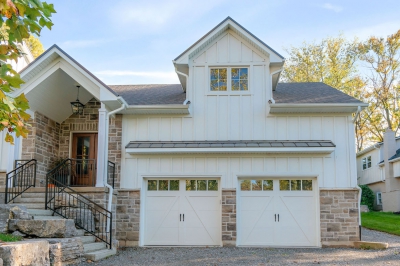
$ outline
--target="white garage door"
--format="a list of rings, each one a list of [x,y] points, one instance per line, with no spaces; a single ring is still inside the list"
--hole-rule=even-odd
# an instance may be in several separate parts
[[[318,236],[319,224],[317,227],[317,215],[320,213],[317,211],[316,180],[304,180],[300,179],[292,180],[252,179],[254,180],[241,180],[240,185],[238,214],[238,245],[251,246],[257,245],[268,246],[318,246]]]
[[[150,179],[146,181],[146,185],[144,233],[144,245],[221,245],[221,217],[220,190],[218,180],[212,179],[187,179],[183,180],[173,179]]]

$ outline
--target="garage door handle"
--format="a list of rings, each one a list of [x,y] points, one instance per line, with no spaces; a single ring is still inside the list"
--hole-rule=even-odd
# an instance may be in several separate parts
[[[182,215],[181,213],[180,216],[180,220],[181,222]]]
[[[276,213],[275,215],[275,223],[276,221]]]
[[[184,220],[184,213],[183,215],[183,222]]]
[[[279,213],[278,215],[278,223],[279,221]]]

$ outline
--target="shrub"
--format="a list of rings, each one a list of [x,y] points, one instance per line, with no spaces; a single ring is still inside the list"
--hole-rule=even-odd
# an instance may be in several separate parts
[[[370,210],[373,210],[374,203],[375,197],[374,192],[366,185],[360,185],[361,190],[362,188],[361,201],[361,205],[367,205]]]

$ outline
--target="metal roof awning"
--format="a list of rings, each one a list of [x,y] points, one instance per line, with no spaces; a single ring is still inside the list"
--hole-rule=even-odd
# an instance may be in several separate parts
[[[222,154],[227,153],[302,153],[325,154],[329,154],[333,152],[336,146],[332,141],[326,140],[317,141],[305,140],[292,141],[286,140],[273,140],[275,141],[267,140],[260,141],[256,140],[249,141],[130,141],[126,147],[126,152],[130,154],[167,154],[174,153],[179,154],[186,153],[218,153]]]

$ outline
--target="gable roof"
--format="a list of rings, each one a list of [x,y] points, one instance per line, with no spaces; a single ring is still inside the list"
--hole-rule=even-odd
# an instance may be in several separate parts
[[[186,93],[184,93],[180,84],[149,84],[145,85],[110,85],[108,86],[118,94],[123,97],[126,102],[130,105],[156,105],[179,104],[183,104],[186,98]]]
[[[270,54],[270,52],[274,53],[281,60],[279,61],[284,61],[284,57],[277,52],[257,37],[229,16],[226,18],[216,26],[197,41],[182,53],[174,59],[174,63],[182,57],[190,52],[192,53],[197,50],[201,50],[208,44],[207,39],[214,39],[218,36],[223,32],[229,29],[241,30],[246,36],[240,36],[254,44],[253,45],[264,51],[265,53]]]
[[[304,82],[302,83],[278,83],[277,87],[275,91],[273,91],[273,96],[275,103],[279,104],[283,103],[288,104],[292,103],[295,104],[321,104],[326,103],[339,104],[347,104],[345,103],[365,105],[366,104],[322,82]]]

